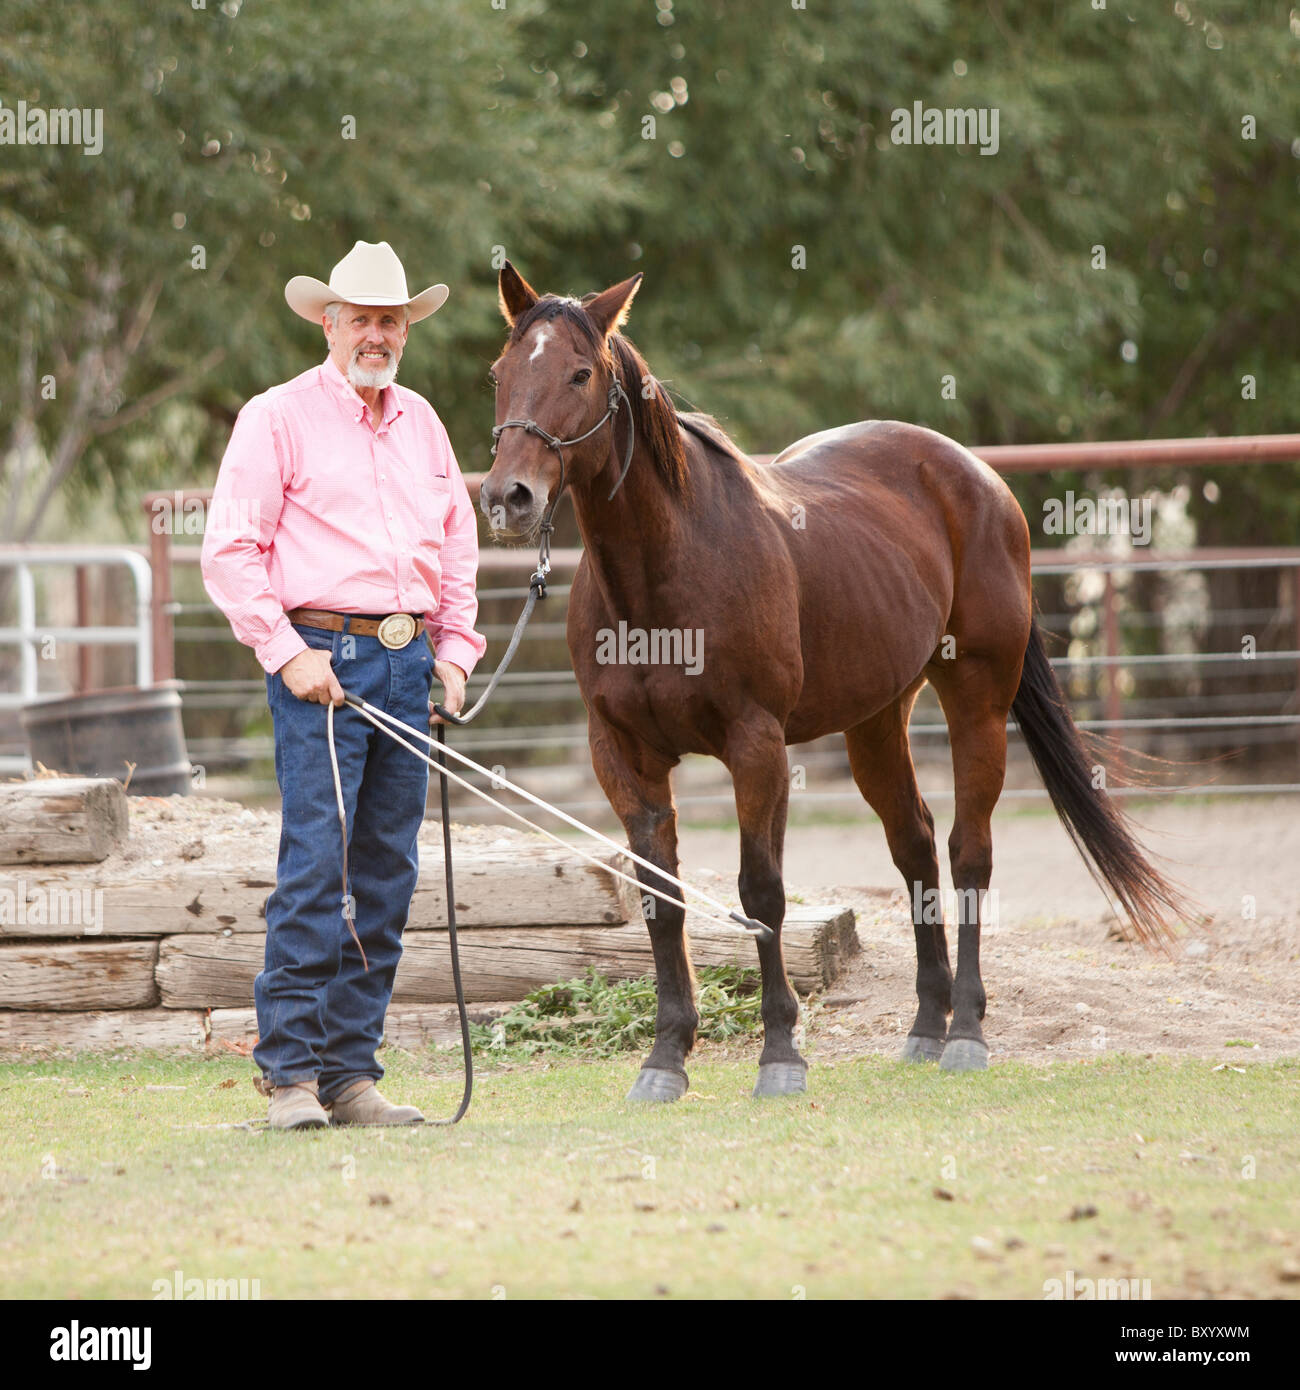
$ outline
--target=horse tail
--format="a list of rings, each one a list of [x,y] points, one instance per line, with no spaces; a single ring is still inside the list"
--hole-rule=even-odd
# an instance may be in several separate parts
[[[1103,789],[1096,785],[1094,765],[1050,664],[1037,622],[1032,625],[1020,682],[1012,707],[1013,715],[1060,820],[1095,880],[1104,890],[1109,886],[1131,922],[1139,939],[1149,946],[1174,937],[1173,922],[1186,919],[1191,911],[1180,891],[1151,864],[1134,836],[1127,819]]]

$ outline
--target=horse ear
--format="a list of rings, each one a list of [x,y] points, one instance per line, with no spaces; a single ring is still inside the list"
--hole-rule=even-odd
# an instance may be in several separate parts
[[[605,290],[583,305],[585,311],[604,337],[619,329],[626,320],[633,299],[643,278],[643,273],[639,272],[632,277]]]
[[[512,326],[517,318],[538,302],[539,297],[507,259],[503,264],[499,274],[499,307],[508,325]]]

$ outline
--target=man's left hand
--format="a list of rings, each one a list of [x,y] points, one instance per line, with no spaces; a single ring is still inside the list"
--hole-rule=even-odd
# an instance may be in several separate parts
[[[433,705],[440,702],[450,713],[458,713],[464,708],[467,676],[461,668],[452,662],[435,660],[435,675],[442,684],[444,693],[441,701],[430,701],[430,724],[444,724],[448,722],[434,712]]]

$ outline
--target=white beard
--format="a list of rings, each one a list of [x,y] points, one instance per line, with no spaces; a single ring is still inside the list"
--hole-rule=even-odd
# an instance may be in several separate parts
[[[386,388],[394,381],[398,370],[398,362],[390,351],[388,363],[381,367],[363,365],[358,358],[364,349],[358,349],[349,364],[348,371],[348,380],[356,388]]]

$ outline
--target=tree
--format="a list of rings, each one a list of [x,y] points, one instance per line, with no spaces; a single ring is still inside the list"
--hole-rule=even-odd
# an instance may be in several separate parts
[[[494,247],[530,249],[620,210],[632,194],[612,137],[596,123],[546,97],[544,85],[504,80],[526,66],[515,51],[516,21],[477,5],[430,6],[377,0],[362,15],[335,0],[286,0],[270,5],[157,6],[97,0],[71,7],[15,0],[0,45],[0,87],[8,104],[102,110],[103,152],[53,145],[7,148],[0,219],[0,350],[18,369],[0,388],[9,426],[0,437],[0,541],[35,538],[54,497],[118,484],[172,486],[209,473],[242,401],[325,355],[321,334],[294,317],[282,300],[283,282],[299,271],[323,277],[357,238],[392,241],[418,285],[445,280],[456,296],[409,344],[402,379],[435,398],[455,437],[480,425],[483,368],[496,348]]]

